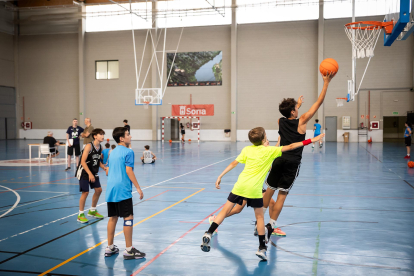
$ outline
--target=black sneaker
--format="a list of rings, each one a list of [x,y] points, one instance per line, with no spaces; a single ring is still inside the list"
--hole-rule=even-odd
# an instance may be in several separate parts
[[[105,257],[109,257],[115,254],[118,254],[119,252],[119,250],[117,246],[115,245],[114,244],[113,249],[110,249],[109,245],[107,248],[106,246],[105,253]]]
[[[129,251],[125,250],[123,254],[124,259],[140,259],[145,257],[146,255],[145,253],[141,252],[135,248],[133,246],[132,249]]]
[[[71,169],[71,167],[68,167],[64,170],[67,171]]]
[[[270,240],[270,238],[273,232],[273,229],[270,223],[268,223],[265,227],[266,232],[265,233],[266,242],[267,244]]]

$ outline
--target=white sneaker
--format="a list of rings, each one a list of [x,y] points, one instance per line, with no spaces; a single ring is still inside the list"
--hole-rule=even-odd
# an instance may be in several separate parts
[[[267,256],[266,254],[267,250],[266,248],[262,249],[259,248],[257,252],[256,251],[256,256],[257,256],[261,259],[265,261],[267,261]]]
[[[202,238],[201,250],[205,252],[209,252],[210,250],[210,243],[212,235],[212,234],[208,233],[210,232],[205,232],[205,233]]]

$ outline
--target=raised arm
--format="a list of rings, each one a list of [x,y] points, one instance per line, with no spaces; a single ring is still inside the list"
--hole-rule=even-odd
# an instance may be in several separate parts
[[[322,134],[318,136],[311,139],[306,140],[302,142],[298,142],[290,144],[291,145],[283,146],[281,151],[284,152],[296,149],[311,143],[316,142],[322,139],[325,135],[326,134]],[[310,140],[310,142],[304,142],[307,141]]]
[[[221,173],[216,182],[216,184],[215,184],[217,189],[220,189],[220,186],[221,178],[230,171],[236,167],[239,163],[239,162],[235,160],[229,164],[225,170]]]
[[[312,105],[310,109],[300,117],[299,121],[299,125],[306,125],[308,121],[312,118],[323,102],[328,88],[329,83],[335,75],[330,73],[325,76],[322,76],[324,81],[324,84],[321,92],[316,102]]]

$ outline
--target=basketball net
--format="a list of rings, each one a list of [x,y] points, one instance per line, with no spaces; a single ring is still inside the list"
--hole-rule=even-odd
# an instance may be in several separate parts
[[[348,98],[336,98],[337,106],[338,107],[339,107],[343,106],[345,102],[347,99]]]
[[[150,102],[146,101],[145,103],[144,101],[144,109],[148,109],[149,105]]]

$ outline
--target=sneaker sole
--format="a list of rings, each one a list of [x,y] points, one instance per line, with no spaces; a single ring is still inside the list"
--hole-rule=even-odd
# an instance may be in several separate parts
[[[111,257],[112,255],[119,254],[119,251],[111,253],[105,253],[105,257]]]
[[[78,219],[77,221],[81,223],[88,223],[88,221],[81,221]]]
[[[87,214],[87,216],[99,219],[104,219],[104,217],[99,217]]]
[[[144,256],[139,257],[133,256],[127,256],[123,255],[124,259],[126,260],[137,259],[141,259],[146,257]]]
[[[267,261],[267,257],[263,256],[264,255],[258,254],[256,252],[256,256],[265,261]]]
[[[278,233],[273,233],[271,234],[275,236],[286,237],[286,235],[276,234]]]
[[[203,244],[200,246],[202,251],[207,252],[209,252],[211,248],[209,244],[210,240],[211,239],[207,237],[203,237]]]

